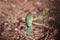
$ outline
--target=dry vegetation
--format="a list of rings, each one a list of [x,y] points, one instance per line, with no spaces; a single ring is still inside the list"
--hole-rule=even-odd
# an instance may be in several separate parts
[[[54,23],[51,24],[50,22],[53,21],[55,21],[54,16],[55,15],[51,14],[52,15],[48,14],[54,12],[49,10],[51,10],[51,8],[55,8],[53,5],[54,0],[49,0],[51,1],[47,0],[0,0],[0,40],[55,40],[54,37],[57,31],[57,29],[56,31],[54,27],[53,29],[53,25]],[[26,27],[25,18],[28,12],[31,12],[32,13],[34,18],[33,21],[31,28],[32,32],[31,34],[26,34]],[[49,26],[49,24],[50,24],[50,25]]]

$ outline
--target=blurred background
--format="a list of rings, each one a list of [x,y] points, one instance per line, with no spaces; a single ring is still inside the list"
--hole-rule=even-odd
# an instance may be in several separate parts
[[[0,0],[0,40],[60,40],[59,37],[60,37],[59,33],[60,35],[60,26],[59,28],[60,24],[60,17],[59,19],[60,15],[60,0]],[[32,12],[31,13],[33,16],[33,22],[31,26],[32,33],[30,34],[26,34],[26,25],[25,18],[28,13],[28,12]]]

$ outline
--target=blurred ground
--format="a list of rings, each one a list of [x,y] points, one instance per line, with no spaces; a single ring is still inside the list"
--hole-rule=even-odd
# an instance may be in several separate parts
[[[54,2],[54,0],[50,0],[50,1],[49,0],[0,0],[0,40],[56,40],[54,38],[55,33],[57,30],[54,29],[53,27],[51,27],[51,25],[48,25],[48,23],[47,22],[49,22],[49,20],[54,20],[54,18],[53,17],[51,17],[51,15],[49,14],[52,7],[51,5],[52,5],[52,3]],[[33,20],[33,23],[31,27],[32,33],[31,34],[26,34],[26,23],[25,23],[25,18],[28,12],[31,12],[33,14],[34,20]],[[54,30],[56,31],[53,33]],[[43,14],[46,13],[46,14]],[[51,3],[51,2],[53,2]],[[53,11],[52,12],[53,12]],[[50,16],[49,15],[50,15]],[[54,34],[54,35],[53,34]]]

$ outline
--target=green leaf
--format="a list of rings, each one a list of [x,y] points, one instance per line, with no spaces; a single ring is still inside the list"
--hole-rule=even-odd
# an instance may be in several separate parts
[[[27,27],[26,32],[28,34],[32,33],[31,32],[31,28],[29,27]]]
[[[31,13],[29,12],[26,17],[25,19],[26,23],[27,26],[30,27],[32,25],[33,17]]]
[[[31,13],[29,12],[26,16],[25,20],[26,22],[27,28],[26,29],[26,33],[29,34],[31,33],[31,29],[30,26],[32,25],[33,17]]]

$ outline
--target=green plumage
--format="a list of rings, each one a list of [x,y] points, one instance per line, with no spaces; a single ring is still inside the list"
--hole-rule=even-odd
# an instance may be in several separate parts
[[[31,29],[30,26],[32,25],[33,17],[31,13],[30,12],[26,15],[25,22],[26,20],[27,29],[26,27],[26,32],[27,34],[31,33]]]

